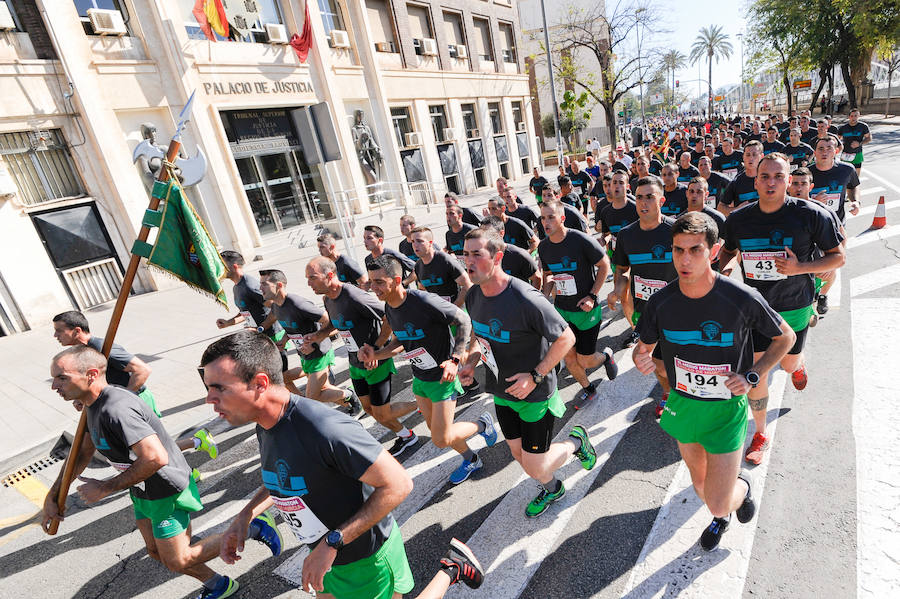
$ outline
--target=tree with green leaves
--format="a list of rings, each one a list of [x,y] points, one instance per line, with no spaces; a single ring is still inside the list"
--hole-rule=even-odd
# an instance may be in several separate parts
[[[748,20],[752,24],[748,34],[751,70],[758,66],[774,69],[780,76],[782,83],[787,91],[788,113],[794,108],[791,80],[792,76],[806,71],[808,66],[803,57],[803,49],[806,42],[801,27],[785,25],[796,20],[805,20],[808,8],[802,3],[794,3],[790,6],[784,6],[784,0],[758,0],[749,7]]]
[[[577,144],[576,134],[583,129],[591,117],[591,112],[588,106],[589,97],[586,91],[577,96],[573,90],[566,90],[563,96],[563,101],[560,105],[560,109],[564,116],[563,122],[568,123],[567,144],[570,150]],[[561,121],[561,128],[566,131]]]
[[[671,92],[669,100],[669,106],[675,106],[675,75],[676,71],[687,66],[687,58],[683,53],[676,49],[672,49],[663,54],[662,59],[662,64],[671,82]]]
[[[702,27],[691,48],[690,59],[692,64],[696,64],[705,58],[708,62],[708,116],[712,116],[713,107],[712,74],[712,64],[714,59],[718,63],[720,59],[728,59],[734,51],[727,34],[723,33],[721,25],[714,25],[710,27]]]

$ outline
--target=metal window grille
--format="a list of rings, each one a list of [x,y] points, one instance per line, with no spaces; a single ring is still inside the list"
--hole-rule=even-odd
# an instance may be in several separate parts
[[[16,184],[22,201],[25,205],[32,206],[60,199],[85,195],[84,188],[67,148],[61,132],[57,130],[4,133],[0,135],[0,154]]]

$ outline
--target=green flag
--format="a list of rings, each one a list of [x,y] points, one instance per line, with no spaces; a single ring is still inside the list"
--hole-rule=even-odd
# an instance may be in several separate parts
[[[228,305],[221,281],[226,273],[226,268],[212,240],[201,219],[185,195],[183,189],[174,177],[167,182],[156,182],[151,193],[162,201],[157,211],[146,210],[143,224],[158,228],[158,234],[153,245],[136,241],[132,252],[146,258],[153,269],[164,271],[182,281],[197,291],[213,298],[227,309]]]

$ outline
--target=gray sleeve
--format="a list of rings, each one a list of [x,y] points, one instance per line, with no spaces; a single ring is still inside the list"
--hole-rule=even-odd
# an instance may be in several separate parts
[[[552,343],[563,334],[568,327],[567,323],[542,293],[529,285],[525,292],[526,301],[520,307],[527,322],[544,337]]]
[[[129,448],[145,438],[157,434],[146,419],[146,415],[142,413],[140,404],[134,405],[128,405],[122,401],[117,401],[114,411],[108,413],[107,425]],[[143,401],[135,396],[136,403]]]
[[[371,436],[359,422],[341,414],[335,414],[335,416],[320,420],[317,424],[320,435],[316,441],[318,450],[324,463],[346,476],[358,481],[377,459],[384,450],[381,444]]]
[[[108,358],[109,362],[113,363],[123,370],[132,360],[135,356],[119,345],[114,343],[112,347]]]

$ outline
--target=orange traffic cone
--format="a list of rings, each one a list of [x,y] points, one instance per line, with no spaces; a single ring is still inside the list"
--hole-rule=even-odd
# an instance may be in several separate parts
[[[885,200],[884,196],[880,196],[876,209],[872,224],[870,229],[880,229],[886,227],[886,213]]]

